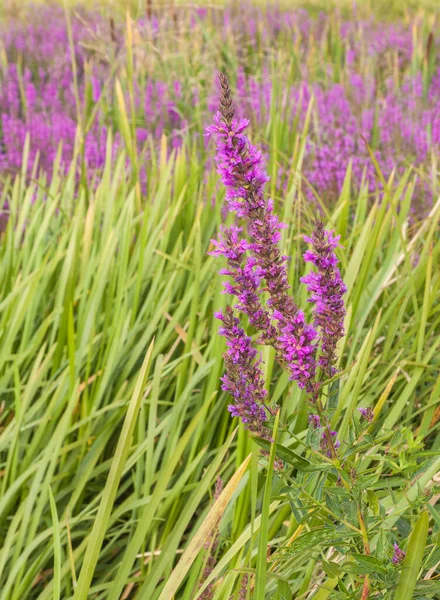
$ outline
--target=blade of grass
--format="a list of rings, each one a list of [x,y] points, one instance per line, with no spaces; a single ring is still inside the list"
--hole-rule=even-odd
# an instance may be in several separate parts
[[[405,559],[404,559],[398,585],[394,596],[395,600],[412,600],[413,594],[422,562],[428,534],[429,518],[427,511],[423,511],[412,531],[409,541]]]
[[[53,528],[54,561],[53,590],[53,600],[60,600],[61,596],[61,559],[62,561],[61,552],[62,552],[61,543],[60,529],[58,515],[55,500],[51,489],[49,487],[49,494],[52,518]]]
[[[252,455],[249,455],[243,462],[234,474],[204,520],[201,526],[197,531],[187,547],[179,562],[169,578],[160,595],[158,600],[167,600],[175,595],[185,576],[206,540],[221,518],[231,498],[242,478],[247,468]],[[143,595],[141,599],[146,600],[147,596]]]
[[[83,566],[80,573],[74,595],[74,600],[87,600],[95,568],[99,559],[99,555],[122,473],[128,454],[135,425],[149,369],[154,344],[154,340],[148,348],[128,409],[108,478],[92,530],[90,534],[90,539],[83,562]]]

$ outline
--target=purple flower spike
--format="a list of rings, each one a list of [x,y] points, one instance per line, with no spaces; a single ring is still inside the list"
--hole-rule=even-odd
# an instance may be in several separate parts
[[[313,249],[307,251],[304,255],[304,260],[313,264],[317,269],[300,280],[307,285],[308,290],[311,294],[309,301],[315,303],[314,314],[316,324],[320,332],[320,347],[318,363],[325,376],[331,378],[336,372],[335,364],[337,359],[336,354],[337,343],[344,335],[344,324],[345,310],[343,296],[347,290],[337,267],[338,261],[334,251],[339,244],[339,236],[333,236],[332,232],[325,230],[321,221],[317,221],[311,238],[305,236],[305,240],[313,245]]]
[[[283,316],[284,315],[278,310],[274,312],[273,318],[278,322],[278,328],[279,334],[277,340],[277,348],[283,357],[291,376],[291,380],[297,381],[298,385],[301,389],[305,388],[309,392],[313,392],[314,387],[313,383],[316,371],[315,353],[316,349],[315,341],[318,335],[313,327],[304,324],[304,316],[302,312],[298,310],[295,316],[289,320]]]
[[[393,565],[397,565],[401,563],[404,559],[406,555],[406,553],[402,550],[400,548],[397,543],[394,543],[393,546],[394,550],[394,554],[392,558]]]
[[[315,303],[314,315],[316,327],[306,323],[304,314],[294,301],[288,280],[287,257],[283,255],[280,246],[282,224],[274,212],[273,201],[265,198],[264,187],[268,180],[261,152],[251,144],[245,133],[248,123],[247,119],[237,119],[228,82],[225,76],[220,74],[219,78],[221,89],[219,109],[206,134],[215,136],[217,145],[216,163],[218,172],[226,189],[226,199],[229,210],[245,221],[248,240],[244,235],[244,227],[234,226],[222,229],[217,240],[211,240],[214,248],[209,254],[225,256],[228,266],[219,272],[231,278],[224,283],[225,292],[237,297],[236,309],[247,316],[250,324],[259,332],[257,343],[273,346],[278,362],[308,395],[310,400],[316,407],[318,414],[311,416],[310,423],[313,428],[324,427],[321,449],[334,458],[340,443],[335,439],[336,433],[329,430],[319,398],[322,381],[317,375],[317,365],[328,378],[335,374],[336,344],[344,333],[343,325],[345,310],[342,297],[346,290],[337,267],[338,261],[334,252],[340,239],[324,229],[322,223],[317,222],[311,238],[305,239],[314,246],[303,257],[317,268],[303,279],[312,295],[309,301]],[[264,406],[265,391],[262,383],[261,360],[257,359],[251,340],[239,326],[239,319],[233,316],[232,308],[228,308],[226,313],[219,316],[223,323],[220,333],[226,337],[228,349],[225,355],[226,373],[222,379],[223,389],[229,392],[236,401],[228,407],[232,415],[240,417],[249,429],[263,436],[261,424],[266,418]],[[262,303],[265,292],[268,296],[267,303]]]
[[[247,429],[265,437],[265,433],[262,424],[268,418],[263,403],[267,393],[264,387],[263,373],[260,368],[261,360],[257,359],[257,351],[252,345],[252,340],[239,325],[239,319],[233,315],[232,307],[227,307],[224,313],[219,312],[214,314],[222,323],[219,333],[226,338],[228,348],[224,355],[226,370],[225,375],[221,378],[223,390],[229,392],[235,402],[227,407],[233,416],[241,418]]]
[[[208,253],[215,256],[224,256],[227,260],[227,268],[220,270],[220,274],[231,277],[233,282],[224,282],[225,292],[238,297],[238,302],[235,307],[248,316],[250,324],[262,331],[268,336],[273,336],[275,331],[270,319],[267,309],[262,306],[260,298],[260,284],[261,280],[255,260],[246,254],[250,244],[244,239],[240,239],[240,235],[244,228],[240,227],[233,226],[222,228],[218,240],[211,240],[216,249]]]
[[[216,135],[217,147],[216,159],[218,171],[227,191],[226,198],[229,209],[248,221],[248,229],[251,241],[246,249],[252,253],[245,267],[235,262],[237,251],[231,247],[232,241],[225,243],[225,238],[214,243],[217,247],[216,254],[223,253],[228,261],[228,269],[222,272],[234,278],[235,285],[227,285],[226,290],[239,298],[238,308],[248,316],[250,321],[260,332],[259,342],[273,346],[279,363],[289,371],[290,377],[309,393],[314,393],[315,387],[313,383],[316,371],[315,358],[317,333],[314,328],[306,324],[304,316],[289,294],[290,288],[288,281],[286,263],[287,257],[282,254],[279,244],[281,237],[280,230],[285,226],[274,213],[273,201],[264,198],[264,185],[268,181],[261,152],[250,143],[244,132],[249,123],[246,119],[236,120],[230,89],[226,76],[219,74],[221,90],[219,112],[215,115],[214,124],[207,129],[208,135]],[[262,306],[258,296],[265,290],[270,296],[266,308]],[[245,243],[238,247],[245,252]],[[266,283],[262,289],[262,279]]]
[[[331,458],[334,457],[335,451],[337,449],[340,447],[340,441],[334,439],[337,435],[337,431],[330,431],[327,427],[322,434],[320,445],[321,450],[326,453],[327,457]]]
[[[310,425],[313,429],[318,429],[320,426],[321,428],[320,416],[316,414],[309,414],[308,419],[308,421]]]

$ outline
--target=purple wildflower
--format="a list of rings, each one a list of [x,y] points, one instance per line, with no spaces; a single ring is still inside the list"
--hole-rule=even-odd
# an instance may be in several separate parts
[[[336,352],[337,343],[344,334],[344,324],[345,310],[343,296],[347,290],[337,267],[338,261],[334,251],[339,244],[339,236],[333,236],[333,233],[324,229],[322,222],[318,220],[311,237],[305,236],[305,240],[313,245],[313,249],[307,251],[304,255],[304,260],[313,264],[317,270],[300,279],[307,285],[308,290],[311,294],[309,301],[315,303],[314,313],[316,325],[320,332],[320,346],[318,364],[325,376],[329,378],[335,374]]]
[[[406,553],[402,550],[400,548],[397,543],[394,543],[393,546],[394,550],[394,554],[392,558],[392,560],[393,564],[397,565],[401,563],[404,559],[406,555]]]
[[[232,307],[226,307],[225,312],[219,312],[214,314],[223,324],[218,332],[226,338],[228,348],[224,355],[226,370],[225,374],[221,379],[223,384],[222,389],[230,393],[235,402],[227,407],[232,415],[241,418],[247,429],[260,435],[264,435],[262,423],[267,419],[266,411],[263,405],[267,392],[264,388],[263,374],[260,368],[261,360],[257,358],[257,351],[252,345],[252,341],[240,326],[240,320],[234,316]]]
[[[275,347],[277,360],[317,406],[318,414],[310,417],[310,425],[316,429],[321,427],[322,406],[319,400],[320,383],[316,376],[316,354],[319,347],[319,365],[324,375],[331,376],[335,373],[336,345],[343,333],[344,305],[342,297],[346,290],[336,265],[338,261],[333,251],[339,242],[317,222],[312,238],[305,238],[313,244],[313,250],[304,255],[305,260],[314,264],[318,270],[303,279],[312,295],[310,300],[316,303],[314,314],[319,332],[305,321],[305,317],[290,294],[286,265],[287,257],[281,253],[280,242],[283,225],[274,213],[273,201],[265,199],[264,188],[267,179],[261,153],[244,134],[249,121],[236,118],[228,80],[220,74],[221,93],[219,110],[207,132],[216,136],[217,146],[217,169],[226,188],[226,201],[230,210],[246,221],[249,240],[242,237],[243,227],[222,228],[219,238],[211,241],[215,248],[210,254],[225,256],[228,268],[219,271],[232,279],[225,284],[225,292],[237,297],[235,308],[248,316],[249,321],[259,332],[258,342]],[[227,338],[228,350],[225,354],[226,372],[222,379],[222,389],[230,393],[236,402],[228,407],[232,415],[240,417],[247,427],[259,435],[265,435],[262,423],[267,418],[264,406],[265,391],[259,359],[250,339],[239,325],[239,319],[233,316],[232,308],[228,308],[226,314],[218,314],[224,325],[219,332]],[[330,457],[336,458],[336,449],[341,445],[335,438],[336,434],[324,422],[320,448]],[[260,301],[264,291],[270,296],[265,306]]]
[[[299,309],[290,321],[284,317],[280,311],[276,310],[273,314],[273,318],[278,321],[279,334],[277,340],[277,348],[286,362],[291,375],[291,379],[297,381],[299,388],[305,388],[309,392],[314,392],[314,387],[313,382],[316,370],[315,359],[316,346],[314,342],[318,334],[312,326],[305,324],[304,314]]]
[[[248,587],[249,579],[248,574],[245,574],[242,579],[240,587],[239,596],[239,600],[247,600],[248,596]]]
[[[368,407],[369,408],[360,408],[358,409],[363,419],[364,419],[369,423],[371,423],[373,421],[374,417],[374,413],[372,409]]]
[[[325,428],[322,435],[320,445],[321,450],[326,453],[329,458],[335,457],[335,450],[340,447],[340,441],[336,440],[337,433],[336,431],[332,431],[328,428]]]
[[[321,427],[320,416],[316,414],[312,414],[311,412],[308,417],[308,421],[310,425],[313,429],[317,429]]]
[[[225,292],[236,296],[239,302],[235,307],[248,316],[250,324],[260,330],[266,331],[268,335],[274,335],[268,312],[261,304],[259,293],[261,279],[256,268],[256,261],[251,257],[246,255],[249,245],[248,241],[240,238],[240,234],[244,229],[240,227],[232,226],[228,228],[222,227],[218,240],[211,240],[216,249],[208,253],[215,256],[223,255],[227,260],[227,268],[220,270],[220,274],[230,276],[235,283],[224,282]]]
[[[253,311],[258,316],[250,322],[260,330],[259,342],[272,345],[276,350],[278,362],[287,368],[292,379],[310,393],[314,391],[316,339],[317,333],[312,326],[306,324],[304,316],[290,295],[286,264],[287,257],[282,255],[279,243],[281,238],[280,231],[284,226],[273,212],[273,202],[264,198],[264,185],[269,180],[264,170],[263,158],[260,151],[250,143],[244,132],[249,122],[245,119],[236,119],[229,84],[225,76],[220,74],[221,93],[219,110],[214,119],[214,124],[207,129],[207,134],[214,134],[217,139],[217,151],[216,160],[219,174],[227,190],[226,197],[229,209],[248,221],[248,230],[252,241],[247,246],[252,258],[246,274],[241,266],[234,265],[223,273],[232,276],[238,286],[226,286],[227,290],[238,296],[241,301],[238,307],[252,319]],[[269,292],[270,297],[265,308],[256,302],[262,290]],[[250,282],[253,294],[251,312],[247,296],[242,291]],[[260,287],[262,278],[265,280],[265,288]],[[230,264],[227,247],[224,252]],[[213,242],[219,247],[220,242]],[[248,281],[249,275],[253,281]]]

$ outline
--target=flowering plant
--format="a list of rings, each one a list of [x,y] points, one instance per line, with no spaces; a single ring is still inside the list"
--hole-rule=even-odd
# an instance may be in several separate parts
[[[310,293],[309,301],[313,303],[314,324],[307,324],[304,313],[293,300],[287,275],[287,258],[280,249],[281,229],[286,226],[275,215],[273,202],[264,198],[264,184],[269,180],[264,171],[262,153],[251,144],[244,133],[249,121],[236,118],[228,82],[224,75],[220,75],[221,93],[220,106],[213,125],[207,129],[208,135],[216,135],[218,171],[227,190],[226,199],[229,209],[246,222],[249,236],[244,238],[244,228],[236,226],[223,227],[219,239],[212,241],[215,248],[211,253],[216,256],[223,255],[227,261],[227,268],[221,270],[221,274],[229,276],[233,282],[225,282],[225,291],[237,297],[238,301],[234,308],[248,318],[249,322],[259,333],[257,342],[274,347],[277,361],[307,394],[315,413],[310,414],[310,424],[319,429],[325,413],[320,395],[326,381],[336,375],[337,343],[344,334],[344,322],[345,311],[343,299],[346,288],[342,280],[335,251],[339,244],[339,237],[325,230],[321,221],[317,219],[312,236],[304,239],[313,247],[304,254],[304,260],[315,267],[302,281]],[[226,337],[228,349],[225,355],[226,372],[223,378],[223,389],[231,394],[235,402],[228,407],[232,415],[241,417],[246,427],[258,435],[265,437],[264,424],[272,410],[264,403],[267,392],[264,388],[261,360],[230,306],[224,313],[216,313],[217,318],[222,321],[221,334]],[[324,418],[323,445],[330,456],[336,457],[337,442],[332,441],[335,435]],[[262,300],[265,294],[269,295],[267,301]]]
[[[224,284],[225,292],[237,298],[235,304],[216,314],[221,323],[220,334],[226,338],[225,373],[222,379],[222,389],[230,394],[232,401],[228,408],[232,415],[241,419],[265,454],[275,445],[277,475],[286,485],[279,491],[279,497],[289,501],[296,530],[292,544],[276,549],[274,554],[278,560],[289,560],[301,552],[315,548],[324,572],[333,577],[340,593],[334,597],[354,598],[387,597],[398,577],[397,567],[405,560],[406,553],[393,538],[392,528],[398,517],[389,518],[379,506],[378,493],[388,485],[380,479],[381,470],[387,459],[381,455],[376,465],[363,454],[374,453],[375,444],[394,439],[393,431],[380,432],[375,426],[377,415],[371,407],[361,407],[357,417],[352,415],[341,440],[332,426],[338,419],[337,413],[341,373],[338,367],[338,342],[344,335],[345,304],[344,295],[347,291],[338,266],[336,251],[340,244],[340,236],[325,228],[321,220],[316,218],[312,234],[303,238],[311,247],[302,256],[313,268],[301,280],[308,292],[308,300],[313,306],[310,322],[295,300],[288,280],[287,265],[288,257],[282,254],[281,231],[285,226],[276,216],[273,202],[265,197],[264,187],[267,180],[262,153],[244,135],[249,121],[236,117],[228,80],[221,73],[219,77],[221,91],[219,109],[206,133],[217,138],[216,164],[225,188],[227,208],[236,215],[236,223],[228,227],[223,226],[210,254],[225,257],[227,266],[219,272],[229,278]],[[309,406],[308,431],[304,437],[296,435],[288,424],[279,423],[278,407],[271,405],[264,375],[262,358],[254,344],[272,346],[278,364],[304,392]],[[254,338],[247,333],[246,320],[256,332]],[[302,450],[303,456],[290,450],[292,443]],[[278,432],[288,440],[284,445],[278,441]],[[389,537],[385,543],[382,536],[386,531]],[[296,470],[296,476],[291,473],[292,465]]]

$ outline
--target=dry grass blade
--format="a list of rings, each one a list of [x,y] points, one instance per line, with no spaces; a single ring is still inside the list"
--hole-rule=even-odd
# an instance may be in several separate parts
[[[234,474],[217,500],[210,510],[208,514],[200,527],[195,533],[181,558],[170,576],[159,597],[159,600],[169,600],[174,596],[187,573],[211,533],[218,524],[231,498],[243,476],[251,458],[250,454],[243,462]]]

